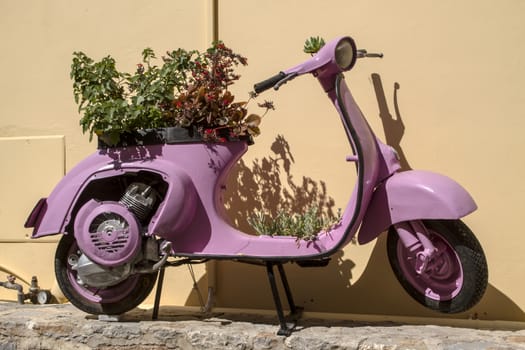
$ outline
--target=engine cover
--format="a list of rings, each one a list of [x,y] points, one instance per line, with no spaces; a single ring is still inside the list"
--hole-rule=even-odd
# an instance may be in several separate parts
[[[117,284],[129,277],[131,270],[131,264],[124,264],[117,267],[110,267],[110,268],[99,265],[93,262],[83,253],[80,257],[72,256],[69,257],[69,262],[73,270],[77,270],[77,281],[78,283],[87,287],[106,288]]]
[[[79,247],[84,254],[95,263],[108,267],[118,266],[130,262],[140,252],[141,246],[141,237],[140,226],[135,216],[122,204],[113,201],[99,202],[95,200],[91,200],[82,206],[77,215],[74,223],[75,237]]]

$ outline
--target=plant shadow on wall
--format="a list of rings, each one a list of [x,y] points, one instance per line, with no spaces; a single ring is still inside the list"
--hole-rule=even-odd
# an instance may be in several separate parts
[[[304,176],[299,179],[294,178],[292,169],[295,162],[291,147],[284,135],[278,135],[270,148],[271,154],[261,159],[255,159],[249,167],[242,158],[230,176],[226,192],[224,196],[224,202],[229,218],[241,231],[255,234],[255,230],[249,222],[249,218],[254,216],[255,211],[267,213],[269,218],[278,218],[280,214],[285,213],[292,215],[314,212],[326,218],[337,218],[340,214],[340,208],[336,207],[335,200],[330,196],[325,182]],[[220,306],[229,307],[254,308],[273,308],[272,299],[269,293],[265,301],[259,300],[254,302],[253,297],[258,298],[254,294],[243,290],[246,286],[249,290],[260,290],[270,292],[265,269],[250,265],[221,261],[218,302]],[[311,272],[316,272],[314,279],[322,280],[339,285],[343,288],[349,288],[355,263],[351,260],[345,257],[343,251],[338,251],[331,257],[331,261],[328,267],[317,269],[306,269]],[[300,271],[289,271],[293,292],[297,297],[298,306],[305,303],[298,300],[304,299],[299,295],[304,293],[308,300],[318,292],[304,288],[295,288],[294,284]],[[241,283],[238,278],[243,275],[250,276],[250,284]],[[318,278],[317,273],[321,273],[324,277]],[[261,301],[268,304],[260,305]],[[297,293],[301,289],[303,293]]]
[[[270,148],[270,154],[261,159],[255,159],[250,167],[242,158],[230,176],[224,201],[228,216],[234,225],[244,232],[255,232],[247,220],[257,212],[266,212],[274,218],[281,211],[292,213],[304,212],[308,208],[314,207],[327,216],[334,216],[338,212],[334,199],[330,196],[325,182],[304,176],[297,180],[293,175],[294,158],[291,146],[283,135],[278,135]],[[389,268],[385,244],[381,241],[379,250],[375,249],[369,265],[366,270],[371,272],[369,277],[362,275],[356,285],[353,271],[356,267],[356,263],[352,258],[352,250],[359,250],[355,243],[331,256],[331,260],[328,266],[320,268],[302,268],[295,264],[287,264],[286,268],[295,302],[309,311],[361,313],[383,313],[386,305],[395,303],[395,299],[384,295],[385,288],[394,289],[397,282]],[[220,260],[217,296],[217,306],[224,307],[255,309],[274,309],[265,269],[256,266]],[[193,298],[188,298],[188,304],[198,305],[198,297],[194,293]],[[204,278],[199,285],[201,292],[206,290]],[[371,303],[356,303],[352,300],[367,300]],[[244,283],[242,275],[249,278],[249,283]],[[263,292],[254,294],[254,290]],[[401,294],[401,287],[397,287]]]
[[[303,176],[301,180],[296,181],[293,176],[291,170],[294,159],[289,144],[283,135],[278,135],[271,146],[272,155],[259,159],[254,160],[250,168],[242,159],[237,165],[235,171],[231,174],[227,192],[224,199],[224,203],[231,221],[244,232],[254,232],[248,220],[253,217],[255,212],[267,213],[269,217],[275,218],[281,213],[303,213],[311,208],[321,215],[328,217],[336,217],[335,200],[328,195],[326,185],[323,181],[316,181],[308,177]]]

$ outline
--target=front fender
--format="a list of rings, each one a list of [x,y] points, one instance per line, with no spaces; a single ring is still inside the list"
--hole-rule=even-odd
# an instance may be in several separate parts
[[[453,180],[443,175],[426,171],[413,170],[409,171],[396,173],[376,188],[362,223],[358,237],[359,244],[368,243],[393,224],[405,221],[425,219],[458,219],[476,210],[477,206],[471,196],[463,187]]]

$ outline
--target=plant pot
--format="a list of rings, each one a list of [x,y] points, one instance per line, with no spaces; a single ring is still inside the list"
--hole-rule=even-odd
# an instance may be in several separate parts
[[[112,143],[109,135],[103,134],[98,137],[98,149],[119,147],[138,146],[161,144],[170,144],[185,143],[234,141],[245,140],[249,145],[253,144],[253,139],[250,135],[236,136],[232,136],[229,129],[221,129],[216,131],[216,137],[222,141],[211,140],[200,132],[194,126],[189,128],[175,127],[170,127],[151,129],[142,129],[131,132],[121,133],[117,143]]]

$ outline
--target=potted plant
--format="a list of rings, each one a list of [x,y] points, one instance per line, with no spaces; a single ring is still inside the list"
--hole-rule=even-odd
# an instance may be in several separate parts
[[[236,102],[234,97],[228,89],[240,76],[234,72],[237,65],[247,65],[247,59],[239,54],[235,53],[222,42],[217,42],[204,52],[179,49],[168,52],[162,57],[160,66],[154,63],[158,60],[153,50],[149,48],[142,51],[142,62],[138,64],[134,74],[117,71],[115,59],[108,56],[97,62],[82,52],[74,52],[71,73],[75,101],[81,114],[80,124],[84,133],[88,133],[91,140],[95,134],[103,147],[163,141],[168,142],[206,141],[215,142],[256,136],[260,133],[259,126],[262,117],[256,114],[248,114],[247,107],[248,102]],[[258,106],[266,109],[265,113],[274,106],[271,102],[266,101]]]

